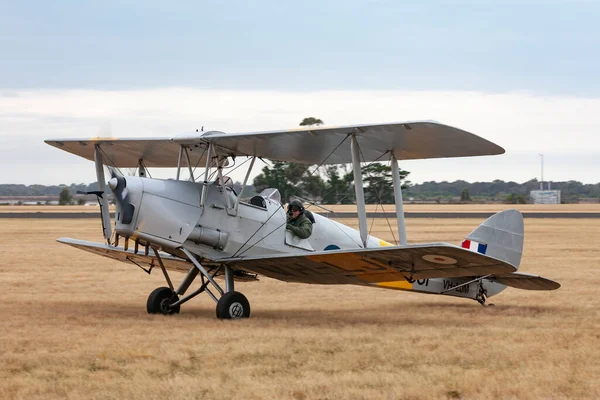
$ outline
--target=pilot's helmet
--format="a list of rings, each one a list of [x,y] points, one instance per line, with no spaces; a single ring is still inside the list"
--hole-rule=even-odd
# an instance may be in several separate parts
[[[290,212],[296,210],[300,211],[301,215],[304,211],[304,208],[301,202],[297,200],[292,200],[288,205],[288,213],[292,213]]]

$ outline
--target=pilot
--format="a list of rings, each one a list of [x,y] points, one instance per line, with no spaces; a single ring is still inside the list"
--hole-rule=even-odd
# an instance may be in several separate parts
[[[297,200],[292,200],[288,206],[288,213],[286,229],[291,231],[294,235],[302,239],[308,238],[312,233],[312,223],[309,219],[304,213],[305,210],[301,202]]]

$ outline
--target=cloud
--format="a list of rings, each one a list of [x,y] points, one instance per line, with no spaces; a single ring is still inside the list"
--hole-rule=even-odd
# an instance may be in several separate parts
[[[491,93],[460,91],[384,91],[362,90],[301,92],[266,91],[205,90],[174,87],[159,89],[106,91],[88,90],[13,90],[15,96],[0,96],[0,168],[11,173],[0,172],[0,182],[54,183],[65,182],[65,177],[54,180],[52,170],[62,164],[87,163],[43,144],[46,138],[103,136],[140,137],[170,136],[199,129],[238,132],[294,128],[304,117],[313,116],[323,119],[328,125],[389,122],[424,119],[435,120],[475,133],[504,147],[508,153],[504,156],[472,159],[428,160],[402,163],[411,171],[412,182],[444,179],[487,180],[498,179],[524,181],[539,175],[539,153],[547,154],[546,164],[550,171],[553,167],[552,160],[561,165],[556,172],[562,178],[597,183],[599,175],[600,142],[595,139],[600,127],[600,98],[541,96],[525,92]],[[90,172],[73,171],[73,181],[95,181],[93,169],[90,162]],[[585,168],[577,168],[581,159],[589,160]],[[42,160],[45,168],[43,176],[39,170]]]
[[[5,91],[0,91],[0,97],[18,97],[18,93],[14,92],[15,91],[3,90]]]

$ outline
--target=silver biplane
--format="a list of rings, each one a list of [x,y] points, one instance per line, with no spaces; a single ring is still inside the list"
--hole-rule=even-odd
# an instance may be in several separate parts
[[[504,149],[474,134],[435,122],[416,121],[412,122],[228,134],[216,131],[200,132],[166,138],[141,138],[129,139],[107,138],[45,140],[48,144],[95,162],[103,233],[107,242],[99,243],[67,238],[57,239],[61,243],[140,267],[149,273],[159,266],[168,286],[155,289],[147,299],[147,313],[177,314],[182,304],[204,292],[216,302],[216,316],[222,319],[250,317],[250,306],[246,297],[234,289],[236,281],[256,281],[260,275],[284,281],[317,284],[349,284],[454,296],[473,299],[484,305],[487,297],[495,295],[507,287],[536,290],[554,290],[561,285],[539,276],[517,272],[523,251],[524,227],[522,215],[516,210],[506,210],[493,215],[468,235],[461,245],[442,243],[407,244],[398,160],[494,155],[504,153]],[[277,188],[268,189],[247,201],[240,200],[224,170],[240,159],[249,162],[243,184],[245,188],[257,158],[312,165],[352,164],[359,224],[358,231],[318,214],[307,213],[313,223],[313,234],[307,239],[299,239],[286,230],[286,213]],[[399,240],[399,245],[393,245],[368,234],[360,162],[372,162],[391,160]],[[148,178],[148,168],[176,168],[176,179],[164,180]],[[115,224],[111,223],[104,168],[112,172],[108,184],[116,199]],[[183,280],[175,287],[168,271],[184,272]],[[136,168],[137,176],[122,176],[117,168]],[[194,291],[189,288],[199,276],[199,286]],[[197,165],[204,170],[195,174]]]

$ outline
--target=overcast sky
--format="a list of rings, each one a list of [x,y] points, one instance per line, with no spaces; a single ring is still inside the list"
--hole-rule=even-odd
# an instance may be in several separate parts
[[[43,139],[59,137],[124,136],[171,136],[201,127],[229,132],[294,128],[306,116],[315,116],[332,125],[389,122],[422,119],[435,120],[473,132],[506,148],[506,155],[493,157],[402,162],[401,167],[411,171],[410,180],[416,182],[464,179],[469,181],[501,179],[522,182],[540,176],[540,153],[544,154],[546,180],[575,180],[591,183],[600,182],[600,78],[600,26],[600,2],[594,1],[354,1],[252,2],[64,1],[60,2],[0,0],[0,183],[51,184],[95,181],[93,164],[43,144]]]

